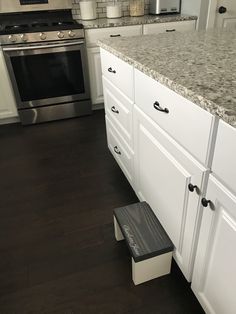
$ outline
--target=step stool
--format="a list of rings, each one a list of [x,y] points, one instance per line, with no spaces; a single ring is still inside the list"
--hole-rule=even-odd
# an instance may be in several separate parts
[[[145,202],[140,202],[138,203],[119,208],[114,209],[113,213],[114,215],[114,225],[115,237],[117,241],[125,240],[132,257],[132,276],[134,284],[136,285],[170,273],[171,264],[174,247],[169,237],[149,205]]]

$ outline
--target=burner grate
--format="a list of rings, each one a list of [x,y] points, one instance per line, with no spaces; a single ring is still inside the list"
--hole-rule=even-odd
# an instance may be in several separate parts
[[[57,22],[52,22],[52,25],[55,26],[63,26],[70,25],[74,25],[77,23],[74,21],[55,21]]]
[[[50,26],[49,25],[49,24],[45,22],[34,22],[34,24],[33,22],[31,26],[35,28],[44,27]]]
[[[5,30],[7,31],[11,30],[9,31],[15,30],[24,29],[28,28],[28,25],[26,24],[20,24],[16,25],[7,25],[5,26]]]

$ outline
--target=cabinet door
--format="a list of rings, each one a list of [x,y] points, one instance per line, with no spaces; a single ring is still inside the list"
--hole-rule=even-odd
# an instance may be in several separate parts
[[[200,198],[199,194],[203,187],[206,170],[186,152],[154,122],[139,109],[135,105],[134,112],[134,149],[135,171],[135,180],[136,192],[139,198],[148,202],[165,229],[175,246],[175,259],[183,272],[187,280],[191,280],[195,242],[197,233],[200,204]],[[188,188],[190,184],[196,185],[199,190],[197,194],[195,190],[191,193]]]
[[[90,82],[90,88],[91,92],[92,104],[98,104],[103,102],[103,91],[102,76],[101,61],[100,54],[100,50],[99,46],[94,48],[89,48],[87,49],[88,57],[89,70]]]
[[[206,199],[212,201],[210,205],[204,209],[201,226],[196,258],[193,275],[192,288],[196,295],[199,301],[205,309],[206,313],[217,314],[236,314],[236,235],[236,197],[232,194],[211,174],[207,190]]]
[[[0,119],[7,118],[16,117],[18,116],[14,97],[11,85],[10,79],[8,75],[8,70],[7,70],[3,54],[3,53],[0,49],[0,71],[1,75],[0,92]]]

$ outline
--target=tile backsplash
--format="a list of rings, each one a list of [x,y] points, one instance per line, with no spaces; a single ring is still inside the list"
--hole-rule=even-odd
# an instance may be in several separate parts
[[[107,0],[96,0],[96,4],[97,18],[102,18],[106,17],[106,6],[109,1]],[[73,0],[73,10],[72,8],[73,17],[76,19],[80,19],[80,11],[79,0]],[[123,16],[129,16],[129,1],[127,0],[122,0],[120,1],[122,4],[122,10]],[[148,14],[149,10],[149,0],[144,0],[145,2],[145,14]]]

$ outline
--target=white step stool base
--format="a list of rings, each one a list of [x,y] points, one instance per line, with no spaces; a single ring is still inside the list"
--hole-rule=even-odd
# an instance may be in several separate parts
[[[132,278],[135,285],[137,285],[145,282],[159,277],[170,273],[172,258],[173,252],[169,252],[157,256],[152,258],[147,259],[143,261],[137,262],[136,263],[132,257]],[[117,241],[125,240],[124,239],[124,237],[122,233],[115,217],[114,215],[114,227],[115,237]]]
[[[172,257],[172,252],[167,252],[169,253],[161,254],[161,255],[138,262],[135,262],[133,258],[132,259],[132,278],[135,285],[137,285],[145,282],[159,277],[170,273]]]

